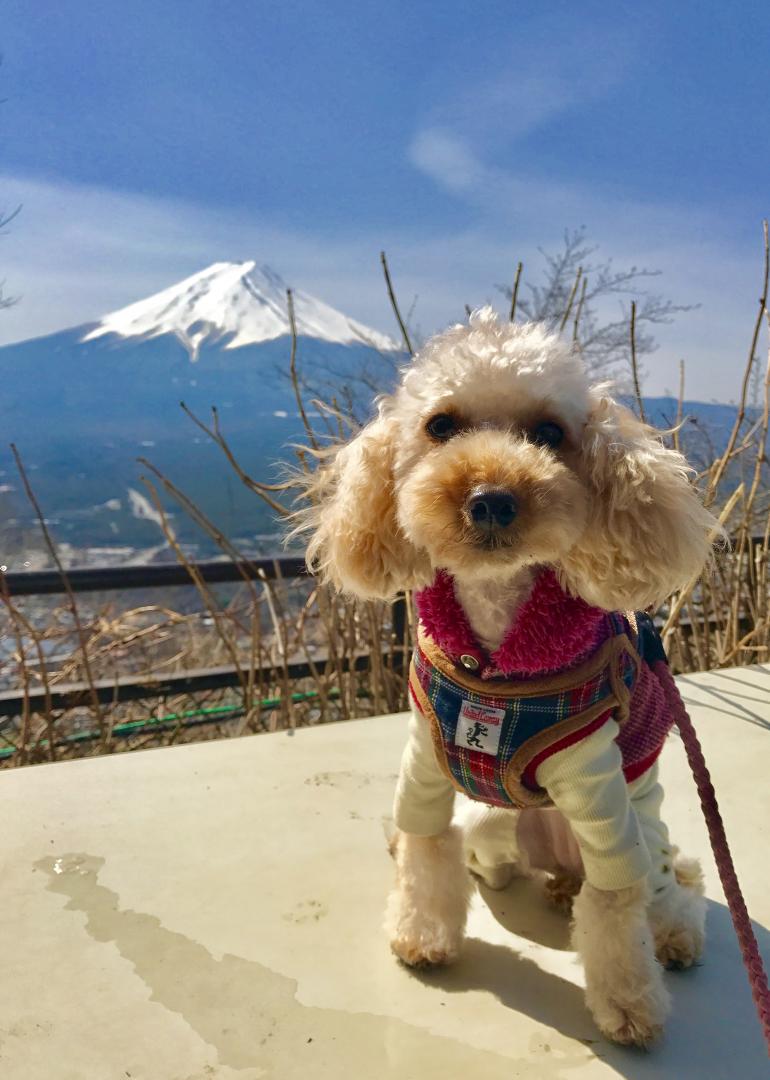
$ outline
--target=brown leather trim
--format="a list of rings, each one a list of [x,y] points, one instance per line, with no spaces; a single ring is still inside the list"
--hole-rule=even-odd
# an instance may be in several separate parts
[[[638,675],[640,663],[639,657],[626,635],[622,634],[611,639],[606,643],[611,646],[608,664],[612,693],[575,716],[571,716],[533,736],[516,751],[509,761],[503,777],[503,784],[510,797],[518,802],[525,799],[538,801],[529,801],[524,805],[540,805],[548,800],[547,794],[532,791],[523,785],[522,777],[532,759],[549,746],[585,726],[606,711],[615,710],[615,718],[620,725],[628,718],[631,694],[620,676],[620,661],[623,654],[628,653],[634,661]]]
[[[511,798],[520,806],[536,806],[550,803],[550,799],[546,791],[532,791],[523,784],[522,777],[531,760],[542,750],[566,736],[585,726],[601,714],[614,708],[618,703],[613,694],[575,716],[570,717],[530,738],[510,759],[503,775],[503,786]]]
[[[623,680],[620,668],[622,658],[624,651],[630,657],[635,667],[634,687],[639,678],[641,666],[641,659],[636,648],[625,635],[620,635],[618,639],[624,647],[618,650],[613,657],[609,673],[613,692],[618,700],[616,719],[621,726],[627,721],[630,714],[630,705],[633,689],[629,690]]]
[[[514,809],[524,809],[532,807],[552,806],[552,802],[546,790],[534,791],[524,786],[521,781],[509,776],[507,769],[503,779],[503,786],[514,804]]]
[[[412,659],[410,667],[409,686],[417,701],[419,709],[429,726],[435,754],[439,765],[455,789],[466,794],[465,790],[452,773],[447,760],[439,723],[434,710],[417,676],[414,665],[414,659]]]
[[[539,679],[505,680],[483,680],[456,666],[431,639],[420,624],[418,631],[418,645],[431,663],[463,689],[486,696],[503,698],[532,697],[557,692],[584,684],[592,678],[610,662],[621,640],[631,652],[629,640],[624,634],[607,639],[598,651],[580,666]]]

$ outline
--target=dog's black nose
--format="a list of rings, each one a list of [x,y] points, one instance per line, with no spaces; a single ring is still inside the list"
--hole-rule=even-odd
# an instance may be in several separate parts
[[[467,513],[475,526],[486,531],[491,531],[497,528],[507,528],[515,519],[518,509],[517,501],[512,493],[503,489],[481,488],[472,492],[466,503]]]

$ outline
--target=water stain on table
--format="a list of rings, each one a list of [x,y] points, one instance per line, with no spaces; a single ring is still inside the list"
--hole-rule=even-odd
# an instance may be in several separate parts
[[[66,910],[84,914],[86,932],[98,942],[113,944],[149,988],[152,1000],[180,1015],[203,1040],[217,1050],[220,1064],[271,1080],[338,1080],[340,1075],[365,1076],[370,1080],[446,1080],[451,1077],[472,1077],[476,1080],[510,1080],[511,1076],[554,1080],[586,1063],[586,1054],[564,1039],[546,1055],[510,1057],[472,1047],[457,1038],[440,1036],[396,1018],[308,1006],[297,1001],[297,981],[276,973],[257,962],[225,953],[219,960],[201,944],[163,926],[156,916],[120,907],[118,895],[98,881],[105,860],[82,852],[46,858],[34,864],[48,876],[48,889],[67,898]]]

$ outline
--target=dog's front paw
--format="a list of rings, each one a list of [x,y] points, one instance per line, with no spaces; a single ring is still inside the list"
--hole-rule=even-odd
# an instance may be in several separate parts
[[[662,985],[651,987],[630,1000],[624,1000],[622,995],[587,995],[587,1000],[598,1027],[605,1037],[618,1044],[631,1045],[647,1048],[660,1038],[663,1032],[668,1006],[668,998]]]
[[[408,967],[421,968],[445,965],[452,962],[457,958],[462,940],[461,935],[449,933],[444,925],[427,922],[419,927],[412,925],[404,928],[401,932],[397,929],[390,940],[390,946],[394,954]]]
[[[406,965],[412,967],[436,966],[450,963],[457,958],[463,941],[464,919],[452,918],[450,912],[436,908],[429,910],[426,906],[418,907],[414,905],[414,896],[397,888],[391,894],[388,900],[385,923],[393,953]]]
[[[396,884],[389,897],[386,910],[385,927],[393,952],[409,967],[432,966],[449,963],[457,957],[462,943],[472,885],[462,857],[462,834],[452,827],[435,837],[418,837],[400,831],[393,847],[397,873]]]
[[[648,1047],[661,1035],[670,1002],[663,980],[663,972],[654,955],[652,937],[645,910],[649,895],[647,882],[643,880],[631,887],[612,891],[601,891],[586,882],[574,905],[575,922],[573,930],[574,940],[584,962],[586,978],[586,1001],[601,1032],[609,1039],[620,1044]]]

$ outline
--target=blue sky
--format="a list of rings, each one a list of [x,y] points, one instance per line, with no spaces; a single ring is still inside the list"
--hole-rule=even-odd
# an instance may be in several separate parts
[[[690,395],[727,400],[734,396],[761,282],[761,220],[770,212],[770,150],[764,128],[770,13],[765,3],[476,3],[238,3],[228,0],[36,3],[8,0],[4,6],[0,97],[0,206],[24,208],[0,241],[1,276],[20,302],[0,317],[0,343],[89,320],[218,260],[254,258],[355,317],[387,331],[392,328],[376,257],[386,246],[405,307],[416,297],[415,319],[425,333],[462,315],[463,305],[498,299],[494,284],[509,279],[519,257],[531,277],[539,271],[537,246],[556,247],[564,229],[584,225],[605,256],[663,270],[659,287],[678,302],[703,305],[659,332],[660,350],[647,364],[649,393],[676,386],[679,355],[687,358]]]

